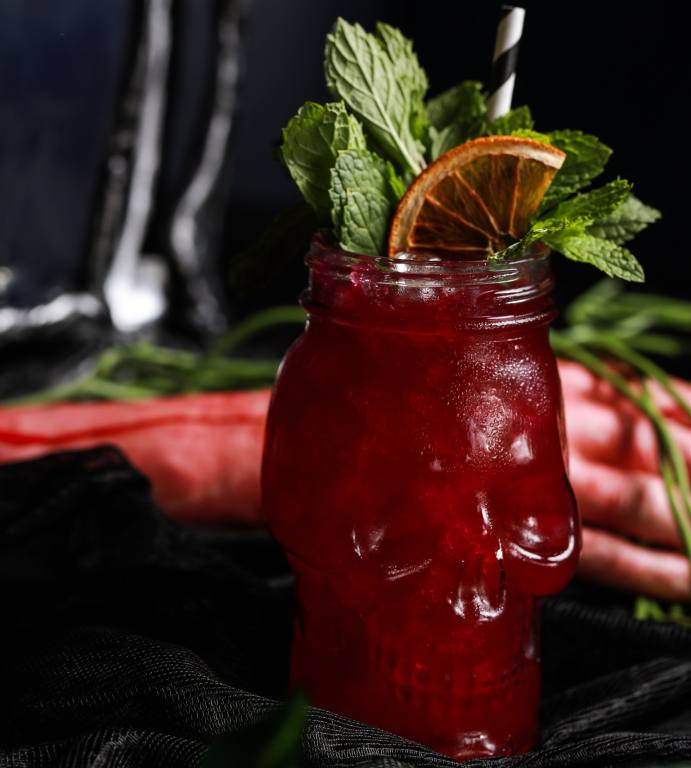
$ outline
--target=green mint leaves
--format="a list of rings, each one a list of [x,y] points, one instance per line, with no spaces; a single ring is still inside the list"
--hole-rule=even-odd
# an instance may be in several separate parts
[[[428,119],[423,98],[427,88],[427,78],[418,61],[410,41],[394,28],[382,23],[377,25],[375,36],[339,18],[326,40],[325,67],[328,88],[339,101],[323,106],[307,102],[291,120],[283,131],[281,155],[289,172],[322,224],[331,224],[338,243],[343,249],[374,255],[383,254],[390,217],[406,188],[396,169],[411,178],[425,166],[423,138],[428,134]],[[378,150],[377,154],[367,149],[369,143]]]
[[[339,243],[343,249],[374,255],[383,253],[388,223],[397,202],[405,191],[405,185],[397,175],[390,162],[367,150],[362,126],[354,117],[348,114],[342,102],[323,105],[306,103],[289,122],[283,132],[281,155],[288,170],[321,224],[332,225]]]
[[[330,195],[332,203],[332,215],[335,234],[342,249],[375,256],[384,252],[389,220],[398,198],[401,182],[396,176],[391,164],[367,150],[353,150],[339,153],[331,173]]]
[[[481,83],[474,81],[466,81],[429,100],[426,107],[429,124],[429,141],[431,158],[435,159],[448,150],[463,143],[481,132],[487,110],[487,106]]]
[[[575,261],[588,263],[598,268],[611,277],[615,277],[634,282],[644,282],[644,275],[642,267],[630,251],[608,240],[578,231],[566,230],[544,237],[544,242],[554,250]]]
[[[421,141],[426,136],[428,123],[424,101],[424,97],[428,89],[428,82],[426,74],[420,65],[416,55],[413,50],[412,41],[402,35],[400,31],[379,21],[376,25],[376,33],[382,44],[400,79],[403,92],[410,94],[410,129],[415,139]]]
[[[281,152],[284,163],[308,204],[313,208],[322,224],[330,221],[331,201],[329,195],[332,167],[340,150],[365,149],[366,145],[362,127],[358,121],[347,112],[342,102],[323,105],[307,102],[289,122],[283,130]]]
[[[408,186],[426,165],[456,146],[481,136],[514,135],[553,145],[566,153],[565,161],[551,183],[528,230],[521,239],[491,257],[498,260],[523,256],[530,244],[539,241],[572,260],[592,264],[609,275],[633,281],[643,280],[643,269],[624,244],[661,215],[631,195],[631,184],[621,178],[594,189],[591,184],[604,170],[612,150],[593,136],[576,130],[536,131],[529,107],[521,106],[494,120],[488,119],[486,94],[478,81],[465,81],[425,102],[428,81],[408,38],[390,25],[378,23],[373,34],[339,18],[327,37],[324,56],[326,83],[335,101],[324,105],[307,102],[284,128],[280,153],[285,165],[322,227],[330,228],[338,245],[346,250],[373,255],[385,254],[389,222]]]
[[[388,25],[378,23],[376,35],[369,34],[358,24],[351,24],[339,18],[327,38],[325,50],[325,70],[327,85],[334,98],[341,99],[360,120],[377,148],[403,173],[419,174],[425,165],[424,146],[416,136],[422,134],[424,114],[422,98],[427,88],[427,80],[412,49],[412,43]]]
[[[629,182],[622,179],[618,179],[596,189],[585,193],[577,194],[562,202],[553,209],[550,214],[551,218],[566,219],[574,222],[585,221],[589,224],[593,223],[596,219],[605,218],[618,209],[627,199],[630,195],[632,186]]]
[[[643,269],[633,254],[623,244],[648,225],[661,217],[658,211],[645,205],[630,193],[631,185],[623,180],[617,180],[589,193],[577,195],[558,206],[552,214],[556,217],[561,216],[570,223],[570,227],[547,235],[541,238],[548,246],[573,260],[592,264],[609,276],[640,283],[645,279]],[[539,220],[534,226],[540,226]]]
[[[557,130],[547,135],[548,142],[566,153],[566,159],[547,192],[541,206],[541,211],[545,210],[586,186],[603,171],[612,151],[609,147],[600,142],[595,136],[574,130]]]
[[[475,121],[480,121],[486,114],[487,106],[481,83],[476,81],[465,81],[456,86],[429,100],[426,106],[428,118],[432,127],[439,131],[449,126],[453,123],[464,123],[469,126]]]
[[[483,130],[481,135],[507,135],[533,130],[533,121],[531,113],[527,106],[522,106],[512,110],[490,122],[487,122],[486,126]]]
[[[542,140],[566,151],[566,159],[547,192],[531,228],[520,241],[494,256],[496,258],[509,258],[524,254],[528,245],[539,240],[571,260],[591,264],[609,276],[635,282],[645,281],[643,269],[633,254],[621,244],[661,216],[659,212],[643,204],[631,194],[631,183],[619,179],[587,192],[578,193],[603,171],[612,151],[593,136],[577,131],[563,130],[542,135]],[[518,134],[532,137],[532,130],[520,130]]]
[[[631,194],[619,207],[602,217],[597,217],[592,225],[587,230],[589,234],[606,239],[618,244],[627,242],[648,225],[658,220],[661,216],[660,212],[655,209],[644,204]]]
[[[475,81],[465,81],[430,100],[427,105],[427,112],[430,123],[429,133],[431,158],[435,159],[445,152],[473,138],[485,135],[502,135],[532,132],[533,122],[529,108],[524,106],[511,110],[505,115],[490,122],[487,117],[487,102],[480,83]]]

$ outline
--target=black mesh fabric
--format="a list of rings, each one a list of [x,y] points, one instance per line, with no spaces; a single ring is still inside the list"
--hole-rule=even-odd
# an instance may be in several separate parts
[[[280,550],[265,532],[196,531],[174,525],[152,503],[147,482],[115,449],[103,448],[0,467],[0,590],[3,620],[0,677],[0,766],[10,768],[41,766],[112,768],[199,766],[216,735],[243,730],[275,710],[286,691],[293,602],[291,578]],[[586,766],[686,764],[691,755],[691,631],[678,626],[641,623],[607,599],[575,590],[545,603],[543,614],[544,691],[541,747],[526,755],[494,761],[471,761],[468,766]],[[381,768],[455,765],[454,761],[388,733],[313,708],[303,731],[300,765],[313,767],[370,766]]]

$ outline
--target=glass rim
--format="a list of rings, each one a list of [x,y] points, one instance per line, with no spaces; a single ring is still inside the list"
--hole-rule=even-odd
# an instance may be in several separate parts
[[[354,271],[358,271],[362,277],[376,281],[380,278],[388,283],[397,279],[413,280],[418,279],[425,281],[436,278],[443,279],[445,285],[458,281],[476,284],[488,284],[505,283],[531,274],[537,280],[543,280],[550,268],[551,251],[547,245],[537,242],[530,245],[527,254],[518,258],[497,260],[485,258],[479,259],[443,259],[437,256],[421,252],[399,253],[395,257],[377,256],[346,251],[328,242],[321,233],[316,233],[312,238],[305,262],[310,269],[329,272],[337,276],[347,277]]]

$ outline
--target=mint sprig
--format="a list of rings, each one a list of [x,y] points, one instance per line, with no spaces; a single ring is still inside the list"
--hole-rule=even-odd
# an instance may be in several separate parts
[[[399,171],[418,175],[425,166],[424,145],[416,136],[423,132],[422,96],[426,90],[427,80],[412,49],[412,44],[396,30],[383,24],[378,24],[376,35],[369,34],[358,24],[350,24],[339,17],[327,38],[325,50],[325,71],[327,86],[334,98],[341,99],[366,128],[373,143],[385,157],[391,160]]]
[[[585,187],[594,179],[602,173],[612,153],[611,149],[601,142],[595,136],[575,130],[558,130],[547,134],[549,143],[566,153],[566,158],[562,167],[555,177],[542,202],[539,213],[543,212]]]
[[[591,234],[611,241],[620,244],[627,242],[650,224],[655,222],[662,216],[658,210],[644,204],[633,195],[629,195],[627,199],[618,207],[605,216],[597,218],[587,231]]]
[[[521,106],[507,112],[506,114],[486,123],[480,135],[508,135],[516,133],[520,131],[528,131],[532,130],[534,125],[530,109],[526,106]]]
[[[385,254],[387,230],[398,200],[427,163],[468,140],[486,135],[514,135],[553,145],[567,154],[525,235],[490,258],[503,259],[523,256],[528,246],[538,240],[573,260],[591,264],[609,275],[632,281],[643,281],[643,269],[624,244],[661,215],[631,195],[631,184],[621,178],[594,189],[591,183],[604,171],[612,150],[593,135],[576,130],[536,131],[530,109],[522,105],[491,121],[488,116],[486,95],[479,81],[466,81],[424,102],[428,81],[408,38],[391,26],[378,22],[374,34],[339,18],[327,38],[325,49],[325,70],[327,85],[336,102],[324,105],[306,103],[284,129],[281,154],[287,168],[322,225],[331,227],[337,243],[344,249],[375,255]]]
[[[482,128],[487,110],[486,98],[482,90],[482,84],[476,81],[466,81],[427,101],[426,109],[429,125],[428,143],[431,159],[435,159],[448,150],[463,143],[479,132]]]
[[[630,194],[632,186],[627,180],[618,179],[598,188],[582,193],[571,194],[586,185],[602,171],[611,151],[592,136],[573,131],[561,131],[546,135],[552,145],[559,141],[570,148],[562,168],[557,174],[545,198],[552,201],[552,205],[542,204],[538,218],[520,241],[495,254],[494,258],[509,258],[523,255],[530,244],[539,240],[571,260],[591,264],[609,276],[633,282],[643,282],[645,278],[643,268],[631,252],[621,244],[660,216],[659,212],[643,204]],[[567,170],[566,179],[553,191],[565,166]],[[615,237],[607,237],[610,231]]]
[[[487,110],[487,106],[482,84],[477,81],[465,81],[432,98],[427,102],[426,109],[429,122],[434,129],[440,131],[454,123],[465,123],[469,125],[474,121],[484,120]]]
[[[632,253],[626,248],[608,240],[582,232],[566,229],[561,232],[550,234],[542,239],[549,247],[573,260],[590,264],[598,268],[610,277],[616,277],[632,282],[643,282],[645,278],[643,268]]]
[[[330,196],[332,203],[332,219],[336,236],[341,247],[346,250],[377,256],[384,250],[389,219],[397,201],[400,181],[389,163],[368,150],[351,150],[339,153],[331,173]]]
[[[409,93],[410,101],[410,130],[417,142],[416,147],[420,149],[420,144],[426,136],[428,127],[428,120],[424,101],[424,97],[428,89],[427,75],[422,68],[413,49],[412,41],[407,38],[397,29],[379,21],[376,25],[376,35],[379,39],[386,53],[393,64],[396,74],[400,81],[402,92]]]
[[[618,179],[596,189],[585,193],[577,194],[557,205],[549,215],[554,218],[562,218],[574,221],[586,221],[589,225],[599,218],[602,219],[610,215],[620,207],[627,199],[631,192],[632,186],[627,180]]]
[[[315,211],[321,223],[330,222],[331,202],[329,196],[331,169],[340,151],[367,148],[361,124],[346,111],[344,104],[340,102],[323,105],[307,101],[283,130],[281,153],[282,159],[305,199]]]
[[[435,159],[445,152],[473,138],[486,135],[505,135],[532,132],[533,122],[531,112],[527,106],[521,106],[492,121],[487,118],[487,103],[484,94],[479,90],[480,84],[473,81],[466,81],[430,101],[428,105],[428,113],[432,124],[430,128],[430,158]]]

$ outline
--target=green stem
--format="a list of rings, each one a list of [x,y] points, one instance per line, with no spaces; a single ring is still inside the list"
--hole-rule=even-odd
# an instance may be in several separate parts
[[[638,333],[627,340],[631,348],[643,353],[648,353],[668,357],[677,357],[688,352],[691,348],[689,344],[673,336],[650,333],[642,334]]]
[[[145,342],[123,347],[117,347],[105,350],[97,360],[92,374],[79,380],[6,401],[7,405],[30,405],[80,399],[95,399],[130,400],[188,392],[230,389],[234,387],[252,387],[268,385],[274,380],[278,362],[274,360],[227,359],[226,355],[240,343],[259,332],[273,326],[292,324],[304,324],[306,317],[304,310],[296,304],[270,308],[246,318],[217,343],[209,354],[202,356],[188,351],[155,346]]]
[[[190,352],[164,347],[160,347],[147,343],[140,343],[134,345],[106,350],[99,359],[95,370],[95,375],[104,378],[111,376],[119,369],[127,365],[143,365],[149,367],[164,367],[173,368],[179,371],[195,371],[199,364],[199,355]]]
[[[239,386],[263,386],[271,384],[275,378],[279,363],[277,360],[258,360],[234,358],[227,360],[219,357],[211,366],[201,363],[198,373],[191,379],[189,389],[193,391],[202,391],[228,389]]]
[[[665,451],[661,458],[661,462],[669,461],[670,465],[667,469],[672,473],[679,491],[687,522],[691,525],[691,492],[687,467],[683,455],[664,418],[654,403],[647,387],[644,384],[643,394],[641,401],[658,434],[658,438]],[[691,526],[688,533],[689,540],[691,541]],[[691,546],[688,550],[691,559]],[[665,468],[661,463],[661,470]]]
[[[655,379],[687,416],[691,417],[691,405],[678,390],[666,372],[653,361],[624,344],[620,340],[601,334],[592,339],[590,343],[613,354],[629,364],[648,377]]]
[[[84,379],[64,385],[60,385],[35,393],[4,401],[3,405],[9,406],[46,404],[63,401],[82,399],[128,400],[149,398],[159,394],[155,389],[140,386],[109,381],[93,377],[89,377]]]
[[[670,461],[666,458],[660,459],[660,468],[667,496],[679,531],[682,538],[687,558],[691,561],[691,525],[688,518],[679,507],[676,496],[675,479],[675,473]]]
[[[296,324],[301,325],[305,323],[306,314],[303,308],[297,305],[287,305],[273,307],[252,315],[239,323],[230,331],[216,342],[211,349],[209,356],[226,356],[243,341],[270,327],[279,325]]]
[[[636,403],[640,399],[629,384],[625,377],[613,370],[597,356],[590,352],[579,342],[569,338],[566,334],[552,330],[550,336],[551,345],[556,354],[568,357],[580,363],[597,375],[605,379],[621,393]]]

